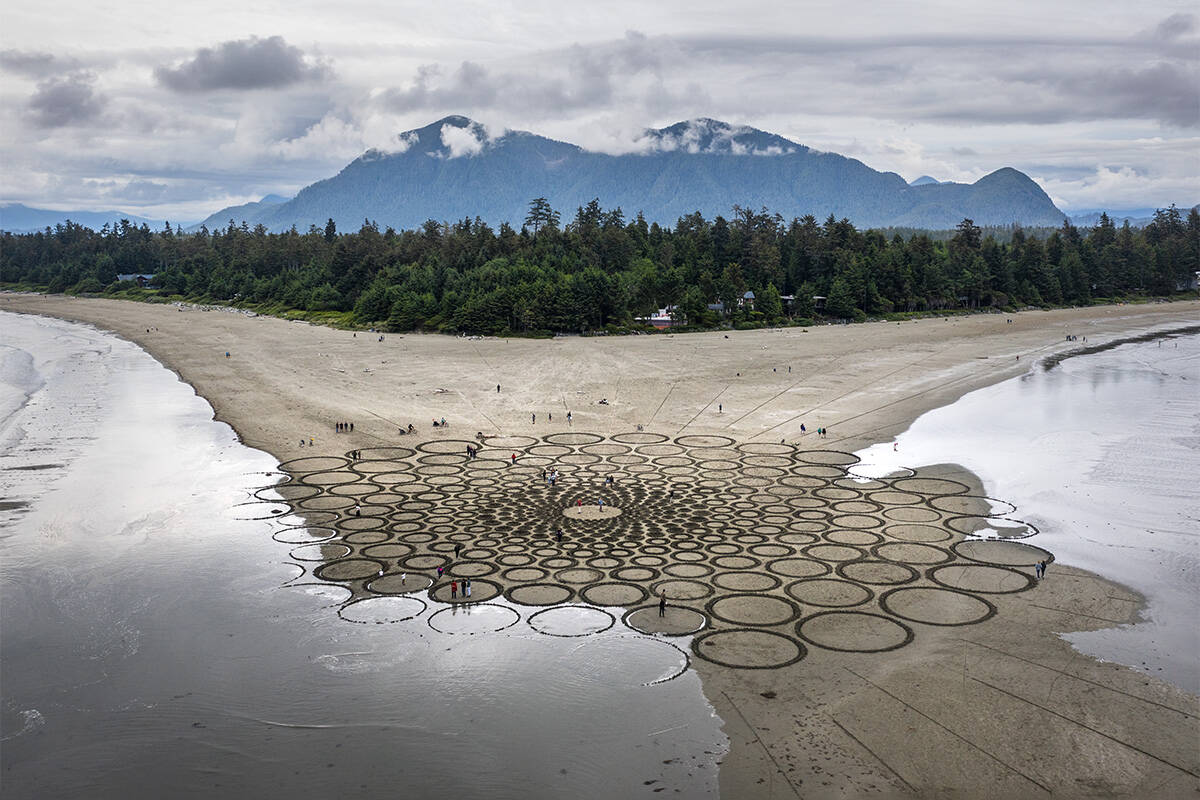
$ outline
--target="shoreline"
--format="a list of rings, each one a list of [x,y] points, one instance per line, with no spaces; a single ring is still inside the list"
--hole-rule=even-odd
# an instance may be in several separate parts
[[[922,414],[974,390],[1025,372],[1042,359],[1075,349],[1062,331],[1104,340],[1196,320],[1200,303],[1022,312],[1008,325],[1001,316],[761,331],[569,340],[473,340],[415,335],[354,336],[349,332],[269,318],[104,300],[0,295],[0,309],[89,323],[132,341],[185,381],[244,442],[284,461],[313,451],[290,443],[312,435],[319,453],[415,440],[395,435],[395,425],[412,419],[423,442],[442,437],[420,415],[451,419],[450,436],[468,438],[477,430],[535,434],[566,430],[565,411],[574,410],[575,428],[610,433],[639,425],[665,433],[719,433],[745,441],[781,439],[854,451],[890,438]],[[1053,631],[1096,629],[1133,620],[1143,605],[1139,595],[1097,576],[1063,565],[1044,584],[1018,595],[991,595],[1000,614],[961,637],[957,628],[923,630],[915,643],[890,655],[848,654],[810,648],[806,660],[778,670],[726,670],[692,659],[731,741],[719,780],[727,796],[789,797],[922,794],[954,786],[951,796],[1024,796],[1048,791],[1095,796],[1169,796],[1197,786],[1197,698],[1131,670],[1081,657]],[[553,426],[531,423],[528,408],[541,416],[547,407],[562,416]],[[333,421],[356,420],[356,434],[332,434]],[[940,469],[978,487],[978,480],[952,465]],[[833,428],[818,445],[811,429]],[[1089,771],[1096,776],[1090,788],[1076,779]],[[561,380],[574,380],[582,389],[562,389]],[[1113,699],[1097,709],[1096,692]],[[1047,679],[1059,696],[1043,696]]]

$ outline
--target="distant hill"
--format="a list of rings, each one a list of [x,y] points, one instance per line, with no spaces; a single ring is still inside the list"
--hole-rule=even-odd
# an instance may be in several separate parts
[[[927,175],[922,175],[908,184],[911,186],[919,186],[931,184],[939,184],[939,181]]]
[[[1102,209],[1088,210],[1078,210],[1072,213],[1069,218],[1072,224],[1078,227],[1093,227],[1099,224],[1101,213],[1107,213],[1109,217],[1117,227],[1122,227],[1127,220],[1132,227],[1139,228],[1144,227],[1153,222],[1157,208],[1140,208],[1138,209],[1123,209],[1106,211]],[[1181,213],[1186,216],[1190,209],[1181,207]],[[1200,205],[1192,206],[1200,210]]]
[[[155,230],[162,230],[166,221],[146,218],[114,210],[106,211],[62,211],[34,208],[17,203],[0,205],[0,230],[16,233],[35,232],[64,223],[68,220],[83,226],[98,230],[106,224],[113,225],[124,219],[139,227],[144,224]]]
[[[709,119],[697,119],[645,132],[639,143],[644,152],[616,156],[586,151],[576,146],[518,130],[490,139],[481,125],[465,117],[452,116],[399,136],[402,152],[368,151],[334,176],[307,186],[288,202],[251,204],[222,210],[208,217],[209,228],[235,222],[262,223],[273,231],[324,225],[332,217],[340,230],[357,230],[366,219],[399,229],[419,227],[427,218],[443,221],[479,216],[493,225],[506,221],[520,228],[531,198],[544,197],[567,218],[594,197],[607,209],[621,207],[629,218],[641,211],[648,221],[671,225],[681,216],[698,211],[706,216],[729,215],[733,204],[794,216],[845,217],[861,227],[906,226],[937,229],[952,228],[967,216],[982,225],[1058,226],[1066,217],[1027,175],[1010,168],[1001,169],[972,184],[933,183],[911,186],[897,173],[875,171],[858,160],[818,151],[771,133]]]
[[[285,203],[290,199],[276,194],[270,194],[258,201],[225,208],[211,215],[200,222],[188,227],[189,232],[198,230],[203,226],[211,230],[225,228],[232,219],[239,225],[243,220],[248,221],[255,218],[272,207]]]

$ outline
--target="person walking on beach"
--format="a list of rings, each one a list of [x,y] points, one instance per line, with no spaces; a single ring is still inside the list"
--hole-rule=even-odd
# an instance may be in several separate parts
[[[513,452],[510,457],[512,466],[513,464],[514,466],[517,459],[517,453]]]
[[[469,577],[464,580],[464,597],[469,598],[471,595],[471,582]]]
[[[548,421],[551,422],[553,421],[553,416],[552,412],[548,412]]]
[[[452,580],[451,585],[451,595],[452,599],[457,598],[458,588],[458,584],[456,580]]]
[[[501,386],[502,385],[498,384],[496,386],[496,392],[499,393],[501,392]]]
[[[563,531],[560,527],[556,533],[556,542],[561,544],[563,537]]]
[[[454,550],[454,556],[457,561],[461,553],[462,548],[462,543],[456,543]]]
[[[718,403],[718,411],[719,413],[723,413],[723,404]]]
[[[536,424],[536,413],[534,412],[532,413],[531,414],[531,424]]]
[[[658,617],[665,617],[666,602],[667,598],[666,599],[665,589],[660,594],[658,606]]]

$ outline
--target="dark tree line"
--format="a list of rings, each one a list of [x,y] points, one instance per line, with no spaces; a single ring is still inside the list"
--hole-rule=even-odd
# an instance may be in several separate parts
[[[735,206],[729,219],[687,215],[670,228],[602,208],[595,200],[579,208],[567,224],[539,197],[520,231],[504,223],[496,230],[476,217],[446,224],[430,220],[417,230],[382,230],[368,220],[354,233],[339,233],[331,220],[324,228],[274,233],[244,225],[189,233],[168,226],[159,232],[125,223],[95,231],[69,222],[37,233],[0,236],[0,283],[60,292],[171,296],[202,302],[239,304],[267,311],[337,312],[343,322],[403,330],[422,329],[475,332],[576,331],[633,324],[634,319],[666,306],[693,326],[713,326],[727,321],[712,303],[734,308],[748,289],[757,296],[753,307],[736,308],[729,322],[746,325],[777,322],[786,316],[850,318],[929,310],[1088,304],[1098,299],[1171,294],[1200,270],[1200,216],[1194,208],[1185,217],[1174,207],[1160,211],[1146,228],[1117,227],[1105,215],[1093,229],[1070,225],[1036,234],[1016,228],[984,231],[966,219],[950,234],[860,231],[846,220],[784,217]],[[144,292],[118,274],[152,274],[154,290]]]

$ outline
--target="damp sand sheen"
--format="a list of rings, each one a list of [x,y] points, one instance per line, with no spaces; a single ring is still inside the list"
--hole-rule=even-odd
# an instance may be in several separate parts
[[[348,593],[335,612],[346,622],[371,624],[423,618],[434,631],[487,634],[524,626],[546,636],[577,638],[620,629],[664,639],[687,653],[731,741],[720,771],[721,793],[734,797],[842,796],[838,793],[920,794],[947,786],[979,798],[1079,792],[1084,783],[1101,796],[1173,796],[1198,788],[1196,697],[1121,667],[1080,658],[1052,632],[1063,629],[1062,609],[1074,609],[1071,631],[1135,620],[1139,597],[1096,576],[1057,563],[1019,507],[984,493],[976,477],[950,464],[872,477],[860,472],[854,450],[901,429],[920,410],[1015,371],[1007,355],[1048,353],[1064,324],[1097,338],[1181,323],[1197,308],[1021,314],[1015,326],[984,318],[883,327],[872,355],[856,355],[858,330],[741,334],[732,346],[714,336],[633,338],[627,342],[507,343],[407,336],[385,354],[351,354],[350,334],[228,314],[9,297],[1,307],[89,319],[141,342],[198,388],[244,437],[280,457],[279,476],[263,484],[237,513],[278,522],[275,537],[311,579]],[[197,344],[238,341],[244,382],[291,370],[293,411],[251,421],[219,391],[231,381],[215,358],[179,356],[184,327]],[[622,359],[693,340],[681,364],[653,387],[621,372]],[[320,419],[356,419],[358,434],[320,434],[315,450],[286,444]],[[543,370],[523,374],[516,364],[540,347],[554,354]],[[764,365],[785,358],[812,365],[799,376],[774,374]],[[371,399],[382,387],[357,388],[385,370],[387,390],[401,389],[399,401]],[[460,362],[497,379],[465,392]],[[530,408],[561,410],[562,424],[530,425]],[[330,369],[348,377],[301,403]],[[298,338],[269,365],[258,358],[292,333]],[[831,427],[833,437],[799,436],[799,421]],[[430,432],[419,421],[432,416],[450,419],[450,429]],[[471,580],[472,597],[450,596],[450,581]],[[395,437],[396,423],[412,419],[422,435]],[[963,340],[956,346],[937,339],[936,324]],[[1035,582],[1033,566],[1048,561],[1048,581]],[[980,352],[1007,358],[982,370]],[[560,474],[553,487],[540,477],[550,467]]]

